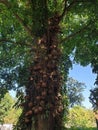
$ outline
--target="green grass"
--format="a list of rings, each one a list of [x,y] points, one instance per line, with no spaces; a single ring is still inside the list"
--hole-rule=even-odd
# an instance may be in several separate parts
[[[70,128],[67,130],[97,130],[97,128]]]

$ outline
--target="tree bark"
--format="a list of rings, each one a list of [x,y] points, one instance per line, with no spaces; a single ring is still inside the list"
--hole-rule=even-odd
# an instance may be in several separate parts
[[[44,113],[43,115],[37,115],[35,118],[35,130],[54,130],[54,121],[52,120],[54,120],[51,114],[49,117],[45,117]]]
[[[59,116],[62,112],[63,108],[61,94],[62,77],[60,71],[60,67],[59,69],[60,63],[61,51],[60,51],[58,38],[59,28],[59,19],[58,15],[57,15],[52,18],[49,19],[47,30],[45,34],[36,40],[36,42],[32,48],[31,53],[31,57],[33,51],[33,56],[32,63],[30,68],[30,72],[29,83],[27,87],[26,88],[26,93],[24,107],[24,123],[26,124],[27,128],[27,130],[55,130],[55,118]],[[34,127],[32,123],[33,122],[34,119]]]

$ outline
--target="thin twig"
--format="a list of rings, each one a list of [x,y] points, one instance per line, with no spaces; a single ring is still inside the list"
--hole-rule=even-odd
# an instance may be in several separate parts
[[[69,10],[74,6],[77,1],[78,0],[74,0],[69,4],[71,5],[67,6],[67,0],[65,0],[64,8],[62,14],[60,16],[60,20],[64,17]]]
[[[19,22],[23,25],[25,29],[29,34],[31,36],[33,36],[31,29],[26,25],[25,26],[24,22],[20,16],[19,18],[19,14],[18,16],[15,12],[14,15]]]
[[[63,18],[70,10],[76,3],[83,2],[88,2],[90,1],[80,0],[73,0],[68,6],[67,4],[67,0],[64,0],[64,4],[65,2],[64,7],[62,14],[60,16],[60,20],[64,19]]]

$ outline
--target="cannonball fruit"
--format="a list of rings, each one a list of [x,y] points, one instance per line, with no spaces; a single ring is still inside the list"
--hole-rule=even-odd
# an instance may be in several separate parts
[[[40,113],[43,109],[40,105],[38,108],[38,109]]]
[[[30,111],[26,112],[25,116],[32,115],[32,110],[28,110]]]
[[[29,105],[27,106],[32,107],[33,105],[33,103],[31,102],[27,104]]]
[[[31,121],[27,118],[25,118],[25,123],[27,123]]]
[[[39,111],[39,109],[37,108],[36,109],[35,107],[34,112],[36,115]]]
[[[40,105],[43,106],[45,105],[45,103],[42,99],[42,101],[40,101]]]
[[[43,91],[42,94],[42,96],[46,96],[47,95],[46,91]]]
[[[42,98],[39,96],[37,96],[36,99],[39,100]]]

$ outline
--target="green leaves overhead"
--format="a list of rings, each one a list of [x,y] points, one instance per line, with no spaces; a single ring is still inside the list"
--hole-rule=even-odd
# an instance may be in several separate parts
[[[64,1],[62,0],[57,0],[59,1],[55,0],[48,0],[48,8],[52,15],[56,12],[62,13],[62,12],[64,5]]]
[[[93,56],[91,51],[92,51],[91,47],[95,46],[95,45],[98,40],[98,31],[97,27],[98,23],[97,8],[98,4],[97,2],[85,1],[85,2],[83,1],[79,2],[79,1],[72,4],[74,5],[70,7],[70,11],[67,12],[66,16],[61,24],[62,30],[62,35],[61,33],[63,49],[67,54],[71,54],[72,51],[73,53],[73,57],[75,57],[74,59],[76,62],[82,64],[80,65],[85,65],[89,64]]]
[[[67,59],[71,63],[70,56],[72,56],[75,62],[80,64],[84,66],[89,64],[91,63],[92,64],[92,68],[97,68],[97,60],[98,47],[96,44],[98,41],[98,9],[97,11],[98,5],[98,1],[93,0],[95,1],[90,0],[86,1],[84,0],[78,1],[80,0],[65,0],[67,1],[59,0],[47,0],[49,1],[44,0],[40,1],[41,0],[32,0],[28,1],[24,0],[1,0],[0,3],[0,75],[6,71],[11,75],[13,69],[14,78],[16,77],[19,82],[20,82],[18,79],[22,72],[24,70],[32,63],[33,51],[32,52],[32,57],[30,53],[30,50],[35,43],[36,39],[35,40],[35,36],[40,36],[44,34],[47,29],[49,20],[52,17],[57,13],[61,19],[60,24],[60,34],[58,35],[60,43],[62,43],[60,45],[63,55],[62,57],[63,61],[62,65],[64,69],[64,64],[68,63],[67,62]],[[72,64],[70,63],[69,68]],[[92,70],[95,72],[95,69]],[[13,78],[11,78],[12,82]],[[67,69],[66,74],[68,71]],[[22,81],[21,86],[23,82]]]

